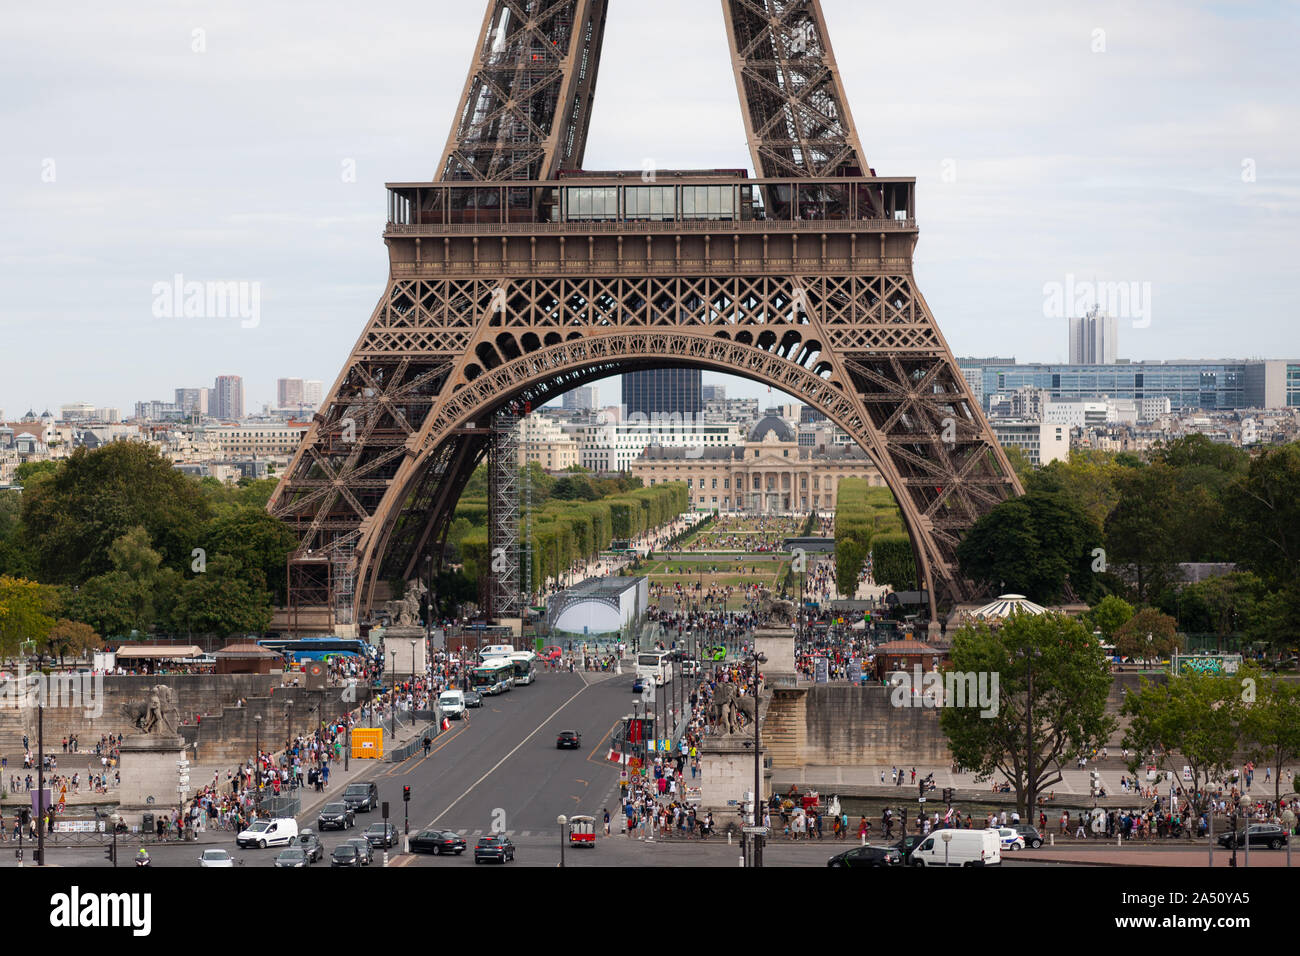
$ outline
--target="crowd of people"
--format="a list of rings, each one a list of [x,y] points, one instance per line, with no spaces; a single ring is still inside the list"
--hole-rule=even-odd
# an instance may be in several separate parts
[[[671,552],[741,551],[751,553],[765,553],[782,551],[784,539],[800,535],[805,522],[805,517],[770,515],[752,516],[720,515],[710,526],[683,542],[671,548]],[[830,520],[833,535],[833,519],[822,519],[823,525]]]

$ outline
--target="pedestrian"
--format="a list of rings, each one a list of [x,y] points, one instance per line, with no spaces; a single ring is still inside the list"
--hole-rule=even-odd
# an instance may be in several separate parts
[[[605,808],[603,816],[604,830],[604,834],[607,838],[611,833],[610,818],[610,814],[607,807]]]

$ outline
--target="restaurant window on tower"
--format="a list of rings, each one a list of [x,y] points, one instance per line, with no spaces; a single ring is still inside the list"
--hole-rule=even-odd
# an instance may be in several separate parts
[[[727,221],[735,219],[735,198],[734,187],[730,185],[721,186],[682,186],[682,220],[717,220]]]
[[[674,221],[676,216],[675,189],[671,186],[645,186],[643,187],[626,187],[625,192],[625,218],[629,221]]]

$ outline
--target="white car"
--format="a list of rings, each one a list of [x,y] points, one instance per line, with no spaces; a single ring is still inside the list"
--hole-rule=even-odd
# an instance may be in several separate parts
[[[1000,840],[1002,850],[1022,850],[1026,848],[1026,843],[1022,834],[1010,827],[1002,827],[997,830]]]
[[[255,846],[261,848],[278,845],[291,846],[295,844],[298,834],[297,821],[288,817],[279,819],[257,820],[247,829],[238,834],[236,840],[238,846],[242,848]]]
[[[233,868],[234,860],[225,849],[208,849],[203,851],[198,861],[199,868]]]

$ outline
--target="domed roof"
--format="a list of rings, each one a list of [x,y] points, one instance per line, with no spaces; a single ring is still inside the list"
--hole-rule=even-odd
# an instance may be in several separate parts
[[[797,442],[797,436],[793,428],[783,419],[778,416],[769,414],[760,420],[751,430],[748,437],[749,442],[763,442],[769,433],[775,433],[775,440],[783,442]]]

